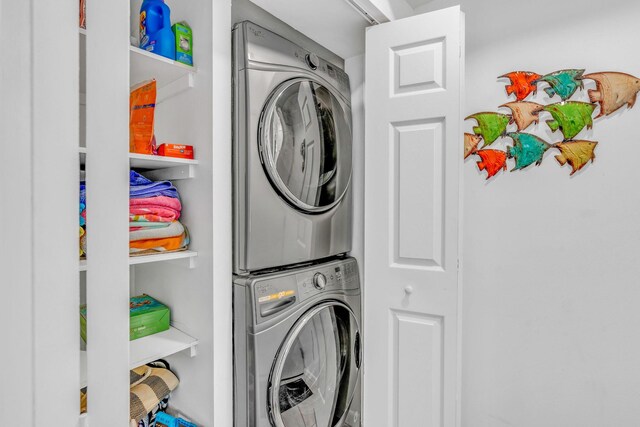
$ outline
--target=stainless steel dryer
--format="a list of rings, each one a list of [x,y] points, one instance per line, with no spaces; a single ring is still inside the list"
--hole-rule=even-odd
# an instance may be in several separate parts
[[[341,260],[273,273],[236,277],[234,285],[234,382],[235,427],[356,427],[361,425],[361,375],[362,345],[360,333],[360,287],[357,264],[353,257]]]
[[[350,188],[352,165],[352,131],[349,80],[344,71],[291,42],[251,22],[243,22],[234,27],[234,210],[234,272],[241,273],[317,260],[350,251],[352,215]]]

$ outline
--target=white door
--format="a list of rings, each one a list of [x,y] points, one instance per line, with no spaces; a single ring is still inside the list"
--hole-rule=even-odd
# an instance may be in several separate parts
[[[459,341],[459,268],[460,176],[463,154],[461,102],[464,76],[464,18],[458,6],[368,28],[366,40],[365,145],[364,382],[364,427],[448,427],[458,425]]]

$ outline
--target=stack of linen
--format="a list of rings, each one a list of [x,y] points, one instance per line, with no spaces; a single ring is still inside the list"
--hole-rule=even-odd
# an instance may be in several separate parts
[[[80,181],[79,204],[79,244],[79,254],[81,258],[86,256],[86,186],[84,181]]]
[[[152,181],[132,170],[130,174],[130,255],[143,255],[162,252],[173,252],[187,249],[189,242],[188,230],[178,221],[181,215],[182,208],[178,192],[170,181]]]

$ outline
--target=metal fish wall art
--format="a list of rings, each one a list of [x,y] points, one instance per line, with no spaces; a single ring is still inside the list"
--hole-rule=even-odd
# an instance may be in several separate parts
[[[505,87],[507,95],[515,94],[516,100],[521,101],[527,98],[531,93],[535,94],[537,91],[537,80],[542,76],[534,72],[520,71],[514,71],[498,77],[499,78],[510,78],[511,84]]]
[[[544,154],[552,145],[532,134],[515,132],[517,133],[508,133],[507,136],[514,140],[514,145],[511,147],[507,147],[507,157],[515,159],[516,165],[511,171],[519,170],[527,167],[533,164],[540,165],[542,161]]]
[[[517,124],[518,131],[522,131],[529,127],[532,124],[539,124],[539,112],[544,109],[544,105],[532,102],[522,101],[515,101],[517,102],[512,102],[501,105],[500,107],[509,108],[512,112],[512,120]]]
[[[553,120],[547,120],[546,123],[553,132],[560,130],[564,136],[565,141],[572,139],[580,133],[584,128],[591,129],[593,125],[593,121],[592,114],[595,109],[596,105],[589,103],[574,101],[566,101],[568,102],[557,103],[545,106],[544,110],[552,114]]]
[[[595,161],[595,155],[594,151],[598,143],[599,142],[591,141],[578,140],[576,141],[571,141],[558,143],[553,146],[559,150],[560,150],[561,154],[554,156],[561,166],[563,166],[567,163],[571,164],[572,170],[570,175],[574,175],[578,171],[582,169],[589,161]]]
[[[482,112],[468,116],[465,120],[473,119],[477,121],[478,125],[473,127],[474,134],[481,136],[484,141],[483,147],[490,145],[506,133],[507,126],[511,122],[512,118],[511,116],[499,113],[491,112]]]
[[[482,139],[478,136],[470,133],[464,133],[464,159],[466,159],[472,154],[476,153],[478,149],[479,144]]]
[[[549,84],[549,87],[544,89],[548,96],[552,99],[556,94],[564,101],[568,100],[576,91],[578,88],[582,89],[584,85],[581,79],[585,70],[583,69],[569,69],[567,70],[560,70],[543,76],[538,79],[536,83],[541,81]]]
[[[478,123],[473,128],[473,133],[464,133],[464,159],[474,155],[481,157],[477,164],[479,171],[487,170],[487,181],[503,170],[507,170],[507,160],[512,158],[515,164],[511,171],[521,170],[533,164],[539,166],[550,149],[557,149],[560,153],[554,157],[561,166],[569,164],[573,175],[595,160],[595,150],[599,142],[576,138],[585,129],[592,129],[595,109],[599,108],[597,118],[609,116],[624,107],[633,108],[640,92],[640,78],[627,73],[610,71],[585,74],[585,69],[565,69],[542,75],[527,71],[513,71],[500,76],[511,81],[505,87],[507,96],[514,95],[516,99],[503,104],[498,108],[509,108],[511,115],[494,112],[480,112],[469,116],[465,120],[474,119]],[[540,122],[540,114],[552,116],[545,121],[552,133],[562,132],[562,141],[554,143],[547,141],[541,137],[524,131]],[[559,97],[561,102],[542,104],[526,100],[531,94],[535,95],[540,84],[549,98]],[[506,151],[498,149],[486,149],[501,137],[507,137],[513,139],[513,145],[506,147]],[[570,100],[584,85],[585,80],[595,81],[596,89],[589,89],[586,94],[580,92],[579,98],[591,101]],[[518,132],[507,130],[514,123]],[[483,140],[482,149],[477,148]]]
[[[600,110],[599,114],[596,118],[611,114],[626,105],[630,108],[634,106],[640,87],[640,78],[625,73],[615,72],[601,72],[584,75],[583,79],[590,79],[595,81],[597,86],[596,90],[590,89],[588,93],[591,102],[600,104]]]
[[[507,166],[506,162],[507,158],[507,153],[501,150],[487,149],[476,151],[476,155],[480,156],[481,160],[476,163],[480,171],[485,170],[488,172],[487,180],[494,176],[501,170],[507,170]]]

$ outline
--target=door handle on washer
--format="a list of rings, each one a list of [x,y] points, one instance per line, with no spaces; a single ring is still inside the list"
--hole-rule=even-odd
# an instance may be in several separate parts
[[[260,308],[260,313],[262,317],[266,317],[281,311],[287,307],[291,305],[296,302],[296,298],[297,297],[293,296],[286,299],[277,301],[272,303],[263,304]]]

